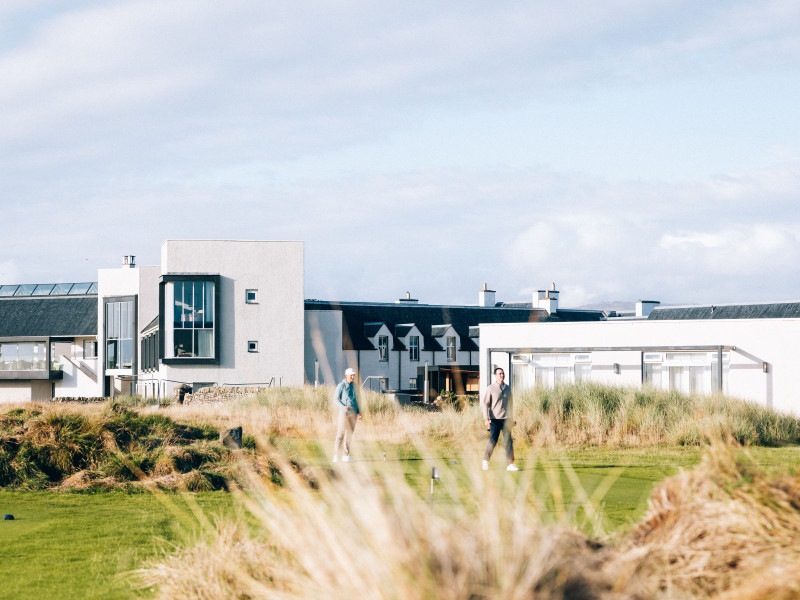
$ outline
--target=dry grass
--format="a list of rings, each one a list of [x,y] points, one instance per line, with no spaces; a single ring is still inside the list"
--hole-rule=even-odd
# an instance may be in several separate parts
[[[287,467],[287,493],[277,495],[256,476],[251,479],[251,490],[242,497],[259,524],[254,530],[233,522],[221,523],[212,539],[165,558],[141,573],[145,585],[158,587],[158,597],[178,600],[266,598],[295,599],[460,599],[517,598],[621,600],[671,598],[742,600],[796,598],[800,583],[800,476],[795,473],[763,471],[738,448],[717,442],[697,469],[667,480],[655,490],[647,516],[635,529],[619,538],[587,538],[565,522],[545,526],[542,507],[531,491],[530,480],[467,468],[465,475],[439,464],[442,477],[435,504],[410,486],[397,469],[370,470],[365,463],[353,463],[334,472],[317,472],[317,491]],[[586,498],[584,508],[588,514],[595,509]],[[276,454],[271,458],[278,464],[286,461]]]

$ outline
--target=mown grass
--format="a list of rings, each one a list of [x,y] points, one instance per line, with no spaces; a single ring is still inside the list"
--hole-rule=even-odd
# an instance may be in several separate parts
[[[0,598],[56,598],[63,600],[136,598],[153,594],[147,590],[133,591],[135,579],[130,574],[145,561],[158,557],[180,545],[192,545],[213,529],[214,515],[233,517],[233,496],[221,492],[181,495],[130,494],[121,492],[83,493],[62,493],[0,490],[0,514],[13,514],[14,520],[0,521],[0,539],[2,543],[2,559],[0,563]]]

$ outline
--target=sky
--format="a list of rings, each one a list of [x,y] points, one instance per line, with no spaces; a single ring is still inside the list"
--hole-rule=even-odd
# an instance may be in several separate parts
[[[797,0],[603,0],[504,2],[362,1],[315,2],[168,0],[141,1],[5,0],[0,6],[0,284],[96,281],[98,268],[119,267],[123,255],[134,254],[138,264],[158,264],[165,239],[303,240],[306,298],[390,302],[409,293],[424,303],[475,304],[485,282],[501,302],[529,301],[536,290],[557,286],[562,307],[641,298],[671,304],[800,300],[800,8]]]

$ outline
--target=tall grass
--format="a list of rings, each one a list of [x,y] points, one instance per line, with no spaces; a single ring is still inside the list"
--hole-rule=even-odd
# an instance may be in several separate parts
[[[635,529],[618,537],[587,538],[565,519],[549,524],[526,471],[517,476],[440,464],[436,501],[432,501],[391,468],[374,469],[367,462],[344,465],[334,472],[320,471],[314,490],[277,455],[271,457],[285,471],[288,494],[277,494],[254,477],[248,494],[242,496],[256,523],[221,521],[213,538],[163,558],[142,571],[143,585],[158,587],[157,599],[198,600],[205,598],[361,599],[602,599],[680,598],[695,599],[795,598],[800,582],[800,475],[765,471],[733,446],[719,443],[710,448],[700,468],[665,481],[653,494],[647,516]],[[597,510],[600,499],[578,494],[587,516]]]
[[[181,481],[190,483],[186,486],[201,489],[225,487],[224,478],[214,472],[225,459],[231,460],[229,450],[218,443],[216,429],[208,426],[193,427],[178,423],[163,415],[136,412],[112,402],[102,406],[47,405],[31,409],[14,409],[0,416],[0,485],[32,489],[61,487],[102,489],[123,483],[171,477],[171,481],[161,482],[179,488]]]
[[[515,439],[523,448],[585,445],[623,447],[645,447],[657,445],[699,445],[724,435],[744,445],[776,445],[800,443],[800,419],[755,404],[719,395],[693,396],[659,390],[607,386],[593,383],[579,383],[548,389],[539,388],[515,394]],[[251,435],[304,440],[333,439],[337,412],[331,400],[333,389],[325,386],[307,388],[279,388],[266,391],[256,397],[227,404],[176,406],[164,410],[164,414],[196,423],[211,422],[220,427],[242,425]],[[365,391],[362,397],[363,420],[358,426],[356,435],[361,441],[389,444],[414,444],[421,440],[456,443],[481,440],[486,434],[477,401],[461,408],[446,404],[433,411],[424,408],[399,406],[384,395]]]

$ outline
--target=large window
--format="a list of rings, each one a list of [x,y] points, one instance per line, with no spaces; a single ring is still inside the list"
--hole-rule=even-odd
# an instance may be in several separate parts
[[[379,336],[378,341],[378,355],[380,361],[388,361],[388,336]]]
[[[135,313],[133,299],[123,301],[110,301],[105,303],[105,319],[106,325],[105,329],[106,345],[106,369],[131,369],[133,362],[133,336],[135,321]]]
[[[202,280],[168,281],[166,289],[166,305],[171,309],[172,317],[171,327],[167,326],[165,358],[215,358],[215,282]]]
[[[689,394],[707,394],[716,392],[719,387],[719,369],[716,352],[668,352],[666,353],[645,353],[644,358],[644,382],[654,387]],[[729,355],[726,351],[723,355],[723,376],[722,387],[726,387],[729,364]]]
[[[456,362],[456,338],[453,336],[447,336],[446,341],[447,361],[452,362]]]
[[[43,371],[48,369],[45,342],[23,342],[21,343],[4,343],[0,344],[0,371]]]
[[[409,336],[409,361],[419,361],[419,336]]]

